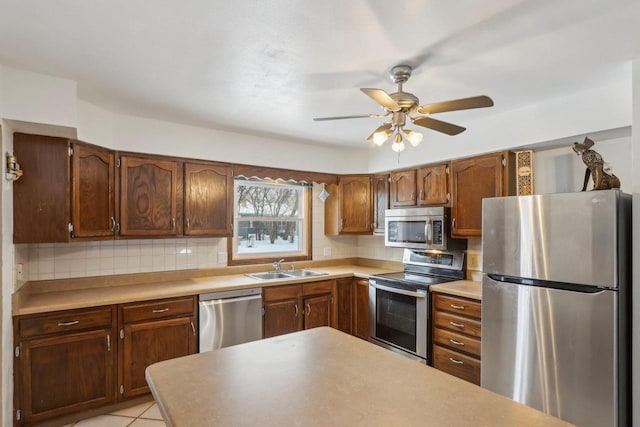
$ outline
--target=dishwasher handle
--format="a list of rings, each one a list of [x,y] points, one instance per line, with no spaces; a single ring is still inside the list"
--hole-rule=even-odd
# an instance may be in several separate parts
[[[218,305],[229,303],[237,303],[237,302],[253,300],[257,299],[261,299],[263,297],[260,295],[255,295],[251,296],[239,297],[219,299],[202,300],[198,303],[205,306]]]

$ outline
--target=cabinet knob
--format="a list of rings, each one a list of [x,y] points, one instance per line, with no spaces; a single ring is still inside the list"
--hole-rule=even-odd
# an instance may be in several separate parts
[[[188,229],[190,226],[190,221],[188,217],[185,221],[185,227]]]
[[[452,230],[455,230],[455,218],[453,218],[452,221]]]
[[[450,307],[458,310],[465,310],[465,306],[462,306],[454,304],[450,304]]]
[[[113,216],[110,218],[111,226],[111,231],[115,232],[116,228],[116,222],[114,217]]]
[[[295,317],[297,317],[299,313],[299,311],[297,303],[294,305],[295,311]]]
[[[171,222],[172,231],[175,231],[176,227],[176,221],[174,217],[173,219],[172,217]]]
[[[462,328],[461,329],[465,327],[465,325],[463,324],[451,321],[452,322],[448,322],[453,326],[458,328]]]
[[[70,326],[78,324],[80,322],[77,320],[73,321],[65,322],[58,322],[58,326]]]
[[[454,363],[457,364],[464,364],[464,362],[460,360],[456,359],[450,357],[449,360]]]
[[[307,314],[305,315],[309,316],[311,312],[311,308],[309,303],[307,303]]]

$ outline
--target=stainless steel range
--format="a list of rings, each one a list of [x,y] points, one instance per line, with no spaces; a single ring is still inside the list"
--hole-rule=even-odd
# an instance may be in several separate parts
[[[429,289],[430,285],[465,279],[466,275],[465,253],[461,251],[425,251],[405,249],[403,256],[404,271],[371,276],[369,282],[370,334],[370,341],[414,359],[430,364],[431,358],[429,342],[430,330],[430,306]]]

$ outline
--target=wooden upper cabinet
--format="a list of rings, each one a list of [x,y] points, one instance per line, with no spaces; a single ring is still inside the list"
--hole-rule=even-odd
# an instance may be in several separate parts
[[[184,235],[198,235],[227,236],[231,234],[231,208],[233,201],[233,184],[232,171],[230,166],[202,163],[184,163],[184,207],[185,211],[184,230]]]
[[[499,152],[475,157],[451,161],[451,183],[452,191],[451,228],[452,236],[457,238],[478,237],[482,235],[482,199],[490,197],[497,197],[510,195],[513,190],[512,173],[513,154],[508,152]]]
[[[378,174],[373,176],[373,193],[374,197],[373,201],[374,205],[373,214],[373,221],[374,225],[373,234],[384,234],[385,226],[385,210],[389,208],[389,191],[390,185],[389,181],[390,177],[389,174]]]
[[[73,150],[72,161],[72,188],[71,186],[73,237],[110,237],[114,235],[116,225],[114,204],[115,200],[115,152],[98,147],[75,143],[71,145]]]
[[[177,224],[178,220],[177,216],[178,192],[177,184],[178,180],[178,162],[156,158],[137,156],[122,155],[120,167],[120,219],[121,229],[120,234],[124,236],[170,236],[178,234]]]
[[[371,234],[373,227],[373,211],[372,180],[370,175],[349,175],[339,177],[339,185],[332,184],[325,186],[331,195],[325,202],[325,235],[351,234]]]
[[[113,151],[77,141],[61,138],[19,133],[14,133],[14,152],[24,172],[23,176],[13,183],[14,213],[14,243],[46,243],[113,238],[115,225],[114,218],[114,177],[115,173]]]
[[[417,169],[417,187],[416,187],[418,195],[417,202],[418,205],[447,205],[449,201],[449,193],[448,164],[442,164],[438,165],[425,166]]]
[[[391,180],[390,185],[390,194],[391,198],[390,203],[391,208],[406,207],[416,206],[416,172],[415,168],[410,170],[398,171],[390,173]]]

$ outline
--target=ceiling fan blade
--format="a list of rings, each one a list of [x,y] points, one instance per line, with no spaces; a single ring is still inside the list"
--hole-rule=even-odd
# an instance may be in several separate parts
[[[381,89],[371,88],[361,88],[360,90],[379,104],[388,110],[395,111],[400,109],[400,107],[394,99],[385,91]]]
[[[390,130],[392,126],[392,122],[388,122],[378,127],[367,139],[367,140],[372,141],[374,136],[377,132],[381,132],[383,131]]]
[[[479,96],[461,99],[428,104],[418,107],[417,112],[421,114],[429,114],[452,111],[488,107],[494,106],[493,100],[487,96]]]
[[[438,120],[428,117],[418,117],[412,120],[414,124],[421,126],[444,133],[450,135],[456,135],[466,130],[466,128],[442,121]]]
[[[366,118],[374,118],[385,117],[382,115],[371,114],[367,115],[357,115],[343,116],[323,117],[317,118],[313,118],[314,121],[319,121],[340,120],[345,119]]]

